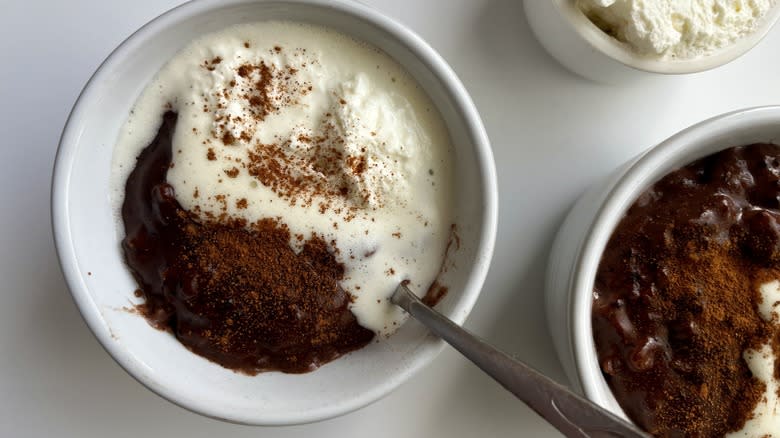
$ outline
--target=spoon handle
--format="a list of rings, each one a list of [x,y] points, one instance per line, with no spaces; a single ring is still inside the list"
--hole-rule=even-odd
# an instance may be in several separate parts
[[[423,303],[406,285],[400,284],[390,300],[405,310],[435,334],[446,341],[551,424],[567,437],[578,438],[613,437],[650,437],[635,426],[621,419],[604,409],[572,392],[563,386],[473,335]]]

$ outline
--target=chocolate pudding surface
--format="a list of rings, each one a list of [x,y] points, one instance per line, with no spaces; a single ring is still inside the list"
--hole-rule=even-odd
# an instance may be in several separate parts
[[[755,406],[765,398],[766,384],[753,375],[744,354],[769,344],[777,357],[780,334],[774,321],[765,321],[759,313],[761,285],[780,278],[780,145],[755,144],[727,149],[694,162],[663,177],[636,200],[616,228],[605,249],[596,276],[593,294],[592,327],[601,369],[618,402],[632,420],[657,437],[714,437],[740,430],[752,418]],[[780,369],[775,368],[774,379],[780,378]]]

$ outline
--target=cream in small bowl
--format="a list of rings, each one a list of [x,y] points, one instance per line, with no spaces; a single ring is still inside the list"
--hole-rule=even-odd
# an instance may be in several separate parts
[[[776,432],[777,418],[776,376],[771,376],[776,355],[764,342],[777,330],[777,319],[770,308],[776,301],[776,273],[771,262],[772,239],[776,197],[758,194],[776,191],[775,183],[766,183],[765,178],[776,178],[775,161],[779,136],[780,109],[774,106],[740,111],[705,121],[674,136],[624,166],[588,191],[575,205],[560,230],[552,250],[547,279],[548,318],[559,355],[571,379],[587,397],[618,414],[630,417],[660,436],[677,433],[701,433],[719,436],[759,436]],[[685,205],[658,207],[658,203],[678,201],[684,199]],[[639,224],[644,231],[637,232],[626,223]]]
[[[451,318],[462,323],[472,307],[486,275],[493,247],[497,212],[495,172],[487,136],[471,100],[453,72],[433,50],[409,30],[365,6],[353,2],[307,0],[302,1],[199,0],[182,5],[150,22],[117,48],[102,65],[84,89],[63,132],[53,177],[52,205],[55,239],[63,271],[76,303],[94,335],[121,366],[150,389],[173,402],[201,414],[233,422],[270,425],[310,422],[343,414],[379,399],[431,361],[444,345],[413,321],[402,325],[396,333],[305,374],[263,373],[253,376],[237,373],[191,352],[171,334],[154,328],[133,309],[144,301],[133,293],[138,287],[125,261],[121,246],[125,234],[117,205],[112,162],[118,139],[138,99],[164,65],[191,42],[213,32],[257,22],[291,22],[328,28],[374,47],[396,61],[432,102],[431,111],[438,111],[451,141],[448,150],[452,171],[460,176],[453,184],[452,217],[459,230],[460,248],[452,253],[451,266],[438,279],[450,289],[437,307]],[[238,181],[223,160],[208,161],[208,147],[203,148],[207,162],[217,165],[225,180]],[[220,75],[215,55],[196,68]],[[150,141],[160,125],[159,114],[145,114],[154,119]],[[253,41],[238,40],[239,50],[250,49]],[[242,198],[231,199],[231,206],[243,210]],[[189,162],[184,160],[166,171],[186,168]],[[231,144],[224,131],[219,139]],[[233,162],[240,171],[247,172],[238,162]],[[140,122],[141,131],[149,127]],[[194,196],[195,187],[187,194]]]
[[[618,82],[661,74],[686,74],[699,72],[723,65],[741,56],[753,47],[769,32],[780,15],[780,6],[773,0],[760,0],[755,2],[654,0],[650,1],[618,0],[555,0],[547,2],[536,2],[529,0],[525,2],[527,20],[537,38],[550,54],[569,69],[590,79],[607,82]]]

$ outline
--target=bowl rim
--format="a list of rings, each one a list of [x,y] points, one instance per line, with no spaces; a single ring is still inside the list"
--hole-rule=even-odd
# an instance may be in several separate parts
[[[464,293],[451,312],[451,318],[458,324],[464,323],[479,296],[488,272],[495,245],[498,215],[497,175],[489,138],[475,106],[465,87],[447,62],[417,34],[406,26],[373,8],[353,0],[190,0],[167,11],[152,19],[130,35],[109,54],[92,75],[79,94],[67,119],[60,138],[52,172],[50,205],[54,242],[60,266],[67,285],[83,319],[100,344],[127,373],[154,393],[185,409],[211,418],[239,424],[272,426],[310,423],[343,415],[375,402],[395,389],[431,362],[444,348],[444,342],[437,339],[418,348],[399,374],[344,402],[331,404],[321,409],[268,416],[262,412],[249,416],[241,416],[217,411],[208,404],[187,396],[186,391],[172,389],[148,373],[123,344],[114,341],[100,310],[91,298],[85,280],[76,263],[77,256],[72,240],[68,200],[69,186],[76,149],[81,133],[77,128],[77,121],[84,118],[85,107],[98,96],[97,85],[109,79],[106,72],[123,59],[136,47],[169,25],[183,19],[222,8],[255,3],[280,3],[288,5],[324,7],[357,20],[361,20],[389,35],[415,56],[432,74],[454,104],[456,112],[466,121],[483,186],[481,194],[483,200],[482,223],[471,274],[463,288]]]
[[[568,23],[576,34],[586,42],[593,49],[626,66],[642,71],[667,75],[697,73],[712,69],[727,64],[745,54],[766,37],[780,17],[780,2],[775,2],[770,9],[752,32],[740,38],[732,44],[716,50],[708,55],[692,58],[670,59],[663,59],[637,54],[629,46],[608,35],[592,22],[576,5],[577,0],[552,0],[556,9],[564,21]]]
[[[746,108],[715,116],[688,127],[642,153],[627,165],[598,208],[590,225],[585,232],[585,239],[574,259],[569,292],[567,321],[570,321],[569,331],[574,362],[575,376],[586,397],[616,414],[628,419],[620,406],[614,403],[614,397],[601,372],[594,343],[591,321],[592,303],[592,287],[601,255],[620,218],[644,189],[655,180],[645,181],[653,171],[670,165],[675,161],[693,155],[721,136],[730,132],[736,127],[743,129],[753,126],[780,122],[780,105],[771,105]]]

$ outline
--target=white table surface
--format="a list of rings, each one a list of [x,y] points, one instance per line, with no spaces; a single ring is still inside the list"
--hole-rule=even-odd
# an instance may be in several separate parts
[[[557,436],[551,428],[449,348],[433,364],[383,400],[347,416],[315,424],[280,428],[257,428],[227,424],[192,414],[154,395],[120,369],[94,339],[77,312],[60,273],[50,231],[49,208],[50,175],[60,131],[81,88],[100,62],[131,32],[181,0],[0,0],[0,135],[3,155],[0,159],[0,336],[0,437],[36,437],[315,437],[534,437]],[[565,379],[554,353],[544,319],[542,279],[551,240],[569,205],[586,186],[641,150],[704,118],[742,107],[780,103],[780,27],[745,57],[713,72],[622,86],[605,86],[586,81],[562,69],[535,41],[526,23],[520,0],[365,0],[413,29],[437,49],[458,73],[479,108],[493,144],[499,179],[500,213],[496,252],[486,286],[466,325],[470,329],[560,381]]]

